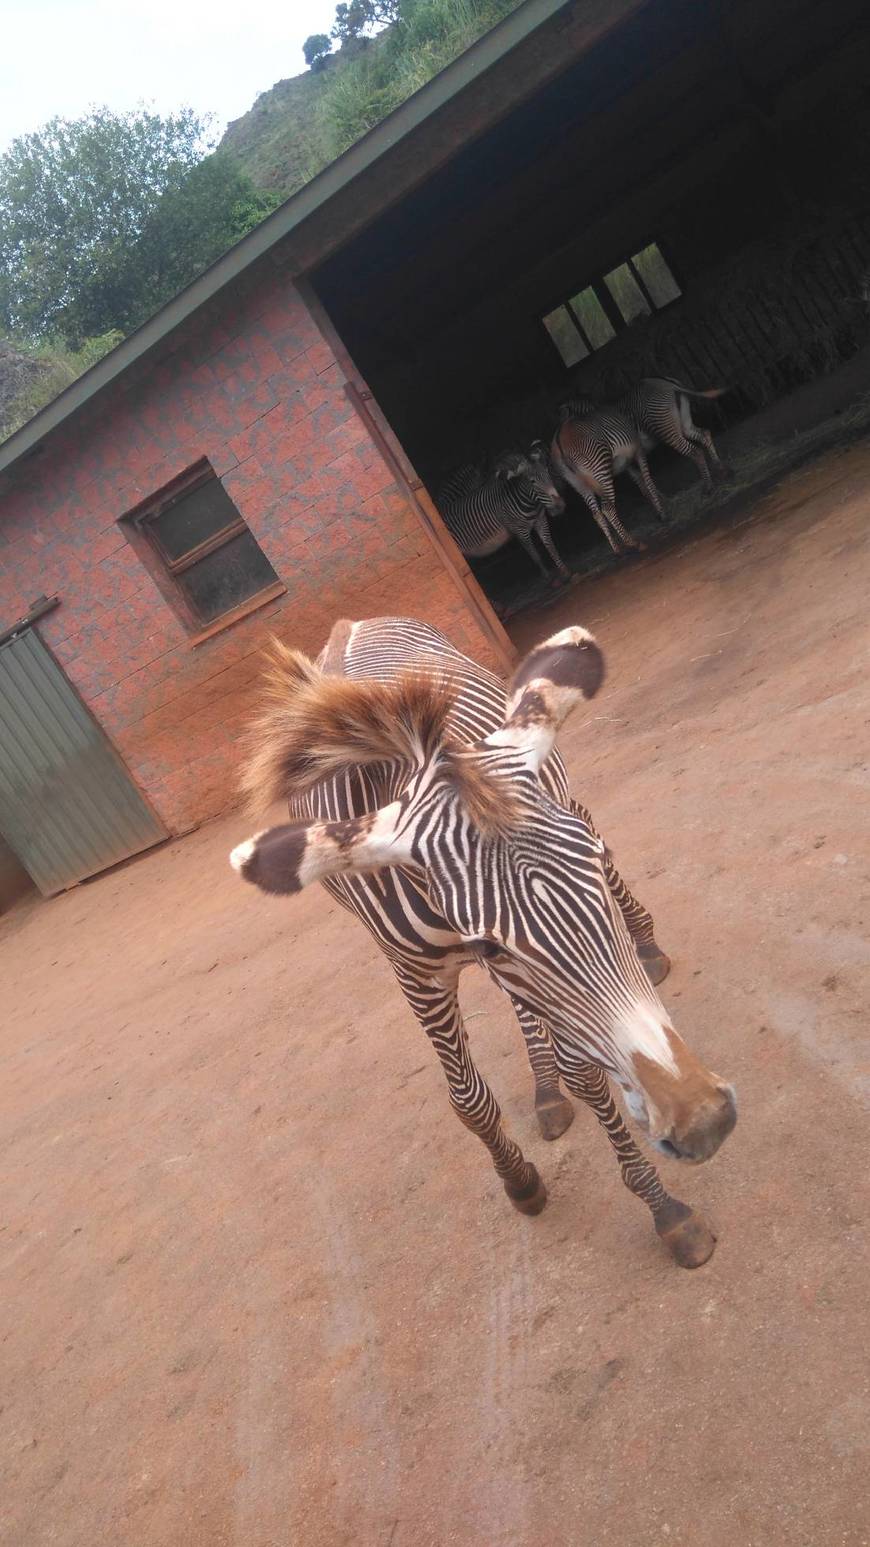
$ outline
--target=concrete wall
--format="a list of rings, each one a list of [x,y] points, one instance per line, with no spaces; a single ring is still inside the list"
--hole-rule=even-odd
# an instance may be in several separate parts
[[[440,560],[413,506],[345,392],[346,373],[302,297],[273,263],[266,263],[173,336],[168,353],[129,371],[121,388],[100,398],[0,484],[0,620],[12,622],[41,594],[59,593],[62,605],[40,625],[40,632],[172,831],[181,831],[223,809],[233,797],[238,733],[252,702],[261,646],[272,633],[314,654],[336,618],[407,612],[433,622],[476,658],[495,666],[491,641],[469,610],[461,587]],[[125,513],[203,457],[207,456],[286,588],[286,594],[197,646],[165,600],[118,523]]]

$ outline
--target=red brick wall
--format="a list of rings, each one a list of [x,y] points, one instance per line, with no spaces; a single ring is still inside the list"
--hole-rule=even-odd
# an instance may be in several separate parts
[[[435,623],[471,655],[494,666],[491,648],[343,390],[344,372],[297,291],[274,267],[266,265],[176,333],[164,358],[136,365],[33,457],[0,482],[0,623],[11,623],[41,594],[59,593],[62,605],[39,626],[67,673],[172,831],[181,831],[223,809],[233,799],[237,734],[251,706],[262,643],[273,633],[315,654],[336,618],[407,612]],[[287,594],[195,647],[117,523],[128,510],[204,456],[209,459],[287,589]]]

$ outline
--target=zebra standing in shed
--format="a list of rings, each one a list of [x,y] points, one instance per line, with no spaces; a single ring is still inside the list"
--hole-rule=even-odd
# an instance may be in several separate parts
[[[608,1079],[620,1084],[631,1114],[665,1155],[701,1162],[713,1154],[737,1121],[733,1090],[701,1064],[673,1029],[635,950],[633,938],[666,970],[647,915],[621,881],[587,813],[571,802],[563,763],[553,748],[558,727],[578,701],[598,691],[604,660],[592,636],[579,627],[566,629],[529,653],[513,677],[507,700],[499,680],[456,651],[439,631],[411,619],[383,618],[336,624],[317,664],[275,642],[267,708],[256,725],[244,784],[259,805],[290,796],[293,822],[260,833],[234,849],[231,862],[244,878],[270,894],[289,895],[317,879],[371,931],[439,1057],[455,1112],[485,1145],[510,1200],[521,1213],[536,1214],[547,1200],[539,1174],[504,1131],[496,1099],[473,1062],[458,1003],[457,980],[464,967],[479,962],[511,998],[537,1070],[550,1067],[543,1106],[559,1107],[558,1077],[593,1109],[616,1153],[624,1182],[651,1210],[656,1230],[681,1266],[697,1267],[713,1253],[714,1237],[697,1214],[665,1191],[655,1170],[635,1145],[613,1101]]]
[[[493,477],[485,478],[473,467],[462,468],[444,483],[438,497],[438,506],[447,527],[465,556],[478,558],[493,554],[515,536],[545,579],[551,579],[534,545],[532,534],[536,534],[563,580],[571,578],[555,547],[549,527],[549,512],[560,514],[565,510],[564,500],[555,486],[546,455],[508,452],[497,460]]]
[[[614,479],[625,470],[652,505],[661,522],[664,518],[662,502],[648,469],[641,432],[635,423],[617,407],[606,405],[596,408],[583,400],[569,400],[559,407],[560,423],[552,442],[551,457],[555,472],[580,494],[614,552],[644,549],[645,545],[630,534],[616,513]]]
[[[709,431],[693,423],[690,399],[714,400],[724,395],[728,388],[714,388],[701,391],[690,388],[670,378],[643,378],[619,399],[616,408],[639,430],[644,449],[648,450],[662,442],[676,452],[693,460],[707,485],[712,484],[712,472],[708,461],[720,469],[722,465]]]

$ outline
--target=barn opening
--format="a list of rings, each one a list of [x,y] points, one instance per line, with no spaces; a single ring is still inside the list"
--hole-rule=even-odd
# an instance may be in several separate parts
[[[657,3],[564,6],[511,53],[516,103],[493,123],[489,74],[473,85],[467,132],[441,162],[308,277],[374,397],[433,496],[451,468],[553,434],[557,405],[572,394],[610,401],[643,376],[668,375],[695,387],[728,387],[718,408],[696,415],[715,433],[733,431],[854,358],[870,341],[865,275],[870,267],[870,67],[870,33],[862,0],[832,0],[824,8],[803,0],[663,0]],[[471,566],[497,603],[531,580],[527,556],[515,545]],[[552,527],[561,553],[574,563],[607,551],[578,500]],[[657,452],[651,466],[665,495],[677,493],[698,475],[671,452]],[[630,485],[618,493],[631,521],[648,519]],[[774,431],[790,429],[787,407]]]

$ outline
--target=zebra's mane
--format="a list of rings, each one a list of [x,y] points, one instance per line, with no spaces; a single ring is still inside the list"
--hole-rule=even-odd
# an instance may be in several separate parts
[[[485,833],[503,832],[516,814],[516,804],[502,781],[471,754],[468,747],[451,742],[447,724],[460,686],[437,658],[388,682],[366,678],[350,678],[324,673],[306,656],[274,639],[268,651],[262,710],[249,728],[241,788],[250,809],[261,810],[279,800],[302,796],[322,781],[355,766],[387,762],[419,766],[437,756],[473,821]]]

